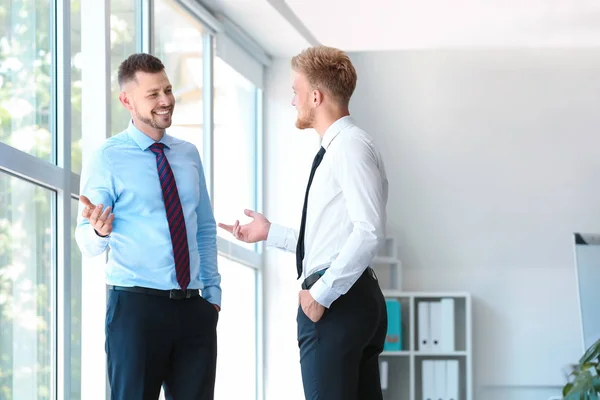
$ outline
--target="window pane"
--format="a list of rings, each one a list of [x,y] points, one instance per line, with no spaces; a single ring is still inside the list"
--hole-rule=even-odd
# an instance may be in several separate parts
[[[257,361],[256,354],[257,350],[256,273],[254,269],[235,262],[219,255],[219,270],[222,276],[222,285],[223,293],[222,306],[223,310],[220,314],[217,328],[219,352],[217,362],[217,374],[215,392],[215,400],[227,400],[234,399],[245,400],[256,399]]]
[[[216,57],[215,62],[214,82],[215,103],[214,116],[215,120],[214,137],[214,208],[217,221],[230,223],[234,219],[247,220],[243,213],[244,208],[255,209],[256,143],[256,88],[249,81],[220,59]],[[218,234],[228,240],[234,240],[233,236],[220,228]],[[253,250],[255,246],[236,241],[236,243],[244,245]]]
[[[81,22],[81,0],[71,0],[70,6],[71,20],[71,141],[72,145],[71,156],[71,168],[74,173],[80,174],[82,166],[82,153],[81,149],[82,127],[81,119],[82,115],[82,75]]]
[[[118,68],[122,61],[123,61],[132,54],[137,52],[137,22],[136,0],[111,0],[110,3],[111,14],[110,19],[110,29],[111,33],[110,42],[111,50],[110,69],[111,77],[111,133],[114,135],[126,129],[130,119],[130,113],[120,104],[119,97],[120,89],[118,83]]]
[[[71,400],[81,400],[81,376],[82,354],[81,340],[82,324],[82,256],[75,239],[75,230],[77,225],[78,207],[78,200],[72,198],[71,203],[71,265]]]
[[[49,120],[53,112],[51,105],[52,82],[51,73],[51,42],[50,15],[51,9],[49,0],[24,1],[0,0],[0,141],[45,160],[53,161],[53,143]]]
[[[155,28],[155,55],[163,61],[175,94],[176,102],[172,125],[168,130],[169,134],[194,144],[202,156],[203,146],[203,61],[202,57],[203,43],[202,25],[191,17],[179,6],[174,1],[158,0],[154,2]]]
[[[51,346],[53,338],[51,323],[51,300],[53,295],[51,285],[52,257],[52,212],[55,193],[12,176],[0,173],[0,388],[0,398],[4,400],[39,399],[49,399],[51,387]]]

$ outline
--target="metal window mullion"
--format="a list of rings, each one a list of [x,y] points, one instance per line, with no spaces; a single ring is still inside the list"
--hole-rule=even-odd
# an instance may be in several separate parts
[[[57,72],[56,87],[56,107],[57,159],[59,168],[62,168],[63,178],[63,185],[58,192],[57,200],[57,211],[58,247],[56,275],[57,279],[56,292],[57,316],[58,320],[57,329],[57,399],[70,399],[71,389],[71,246],[71,130],[71,39],[70,0],[57,0],[56,58],[55,68]]]
[[[263,103],[262,90],[258,88],[255,88],[254,121],[254,135],[253,139],[254,149],[254,186],[254,206],[256,211],[263,214]],[[255,245],[255,251],[262,255],[265,246],[264,242],[260,242]]]
[[[221,254],[223,256],[257,270],[261,268],[262,260],[262,255],[256,252],[231,241],[218,236],[217,239],[217,244],[218,250]]]
[[[256,273],[256,295],[255,304],[257,317],[256,322],[256,400],[262,400],[264,397],[264,376],[263,372],[264,358],[264,341],[263,294],[263,263],[265,255],[263,251],[265,244],[263,242],[254,249],[260,258],[260,263],[259,268]],[[255,206],[257,211],[263,214],[263,162],[264,158],[263,147],[263,93],[261,89],[256,88],[255,91],[255,188]]]
[[[71,173],[69,179],[70,177],[71,183],[71,192],[72,196],[79,197],[80,191],[80,185],[81,177],[80,175],[75,173]]]
[[[223,30],[223,24],[208,10],[197,0],[176,0],[190,15],[198,19],[203,25],[206,30],[211,34],[215,34]]]
[[[214,86],[214,51],[213,47],[214,39],[213,35],[208,33],[203,35],[203,163],[207,187],[210,198],[214,208]]]
[[[0,142],[0,170],[7,173],[52,190],[57,190],[64,187],[64,174],[61,168],[46,161],[34,156],[16,149],[6,144]]]
[[[255,344],[256,392],[255,396],[256,400],[264,400],[264,374],[263,370],[264,360],[264,316],[263,312],[264,308],[262,292],[263,294],[263,270],[262,268],[255,271],[255,299],[256,331]]]
[[[137,20],[137,27],[136,27],[138,43],[138,51],[150,54],[154,54],[154,1],[150,0],[137,0],[137,5],[136,9],[139,10],[139,17]]]
[[[70,223],[71,144],[70,125],[70,4],[68,0],[58,0],[53,3],[51,15],[52,33],[52,67],[53,83],[51,97],[51,110],[53,116],[51,126],[56,164],[55,174],[61,177],[56,187],[56,201],[51,202],[54,212],[53,237],[52,241],[54,265],[51,275],[52,310],[51,327],[51,354],[52,366],[50,399],[68,399],[70,395],[70,279],[70,244],[71,240]]]

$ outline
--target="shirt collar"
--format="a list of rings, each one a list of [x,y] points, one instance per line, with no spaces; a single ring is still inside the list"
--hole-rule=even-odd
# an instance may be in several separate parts
[[[336,121],[327,128],[323,137],[322,141],[321,146],[327,149],[331,143],[339,133],[344,129],[352,125],[355,125],[355,120],[350,116],[344,116]]]
[[[154,140],[142,132],[134,125],[131,119],[127,130],[129,135],[140,148],[140,149],[144,150],[148,149],[151,145],[155,143]],[[173,138],[165,132],[159,143],[163,143],[167,148],[171,148],[172,140]]]

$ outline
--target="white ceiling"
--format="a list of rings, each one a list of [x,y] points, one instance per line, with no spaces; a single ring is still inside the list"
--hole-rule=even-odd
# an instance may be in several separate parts
[[[290,15],[286,16],[285,9],[288,8],[288,14],[293,14],[282,0],[275,6],[268,0],[202,0],[202,3],[214,12],[224,14],[250,36],[264,49],[274,57],[289,57],[296,54],[301,50],[313,44],[310,39],[303,35],[297,25],[290,22]]]
[[[351,51],[393,50],[465,47],[569,47],[600,46],[600,0],[367,0],[205,0],[214,3],[218,3],[224,13],[251,35],[272,55],[285,57],[295,54],[300,49],[318,42]]]
[[[366,1],[337,0],[286,0],[291,8],[322,43],[342,48],[348,51],[389,50],[424,48],[508,46],[561,46],[600,45],[600,1],[594,0],[373,0]]]

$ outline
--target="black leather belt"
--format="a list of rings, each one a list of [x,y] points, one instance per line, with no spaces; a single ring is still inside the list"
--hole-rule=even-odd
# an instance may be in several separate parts
[[[311,288],[326,272],[327,268],[316,272],[308,276],[303,282],[301,286],[303,290],[307,290]],[[375,273],[371,267],[367,267],[367,269],[363,273],[359,279],[367,277],[371,277],[372,279],[377,280]]]
[[[136,293],[143,294],[166,297],[177,300],[182,299],[187,299],[199,296],[201,291],[197,289],[188,289],[184,291],[179,289],[167,290],[163,290],[140,287],[128,287],[108,285],[110,290],[120,291],[124,291]]]
[[[326,272],[327,268],[324,269],[316,272],[310,275],[303,281],[301,286],[303,290],[307,290],[311,288],[324,274]]]

